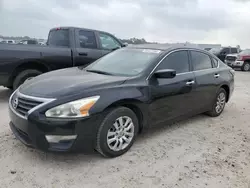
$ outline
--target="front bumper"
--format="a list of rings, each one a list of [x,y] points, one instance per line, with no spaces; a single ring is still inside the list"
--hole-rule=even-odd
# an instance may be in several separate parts
[[[244,62],[245,61],[234,61],[233,63],[228,66],[231,66],[233,68],[241,68],[243,66]]]
[[[10,127],[15,136],[19,140],[24,144],[29,147],[33,147],[45,151],[52,151],[75,152],[93,152],[95,148],[96,144],[96,137],[99,126],[104,117],[101,114],[79,120],[62,120],[48,119],[43,117],[39,117],[35,112],[31,114],[25,119],[17,115],[12,108],[9,108],[9,113],[11,121],[10,123]],[[66,135],[64,136],[73,135],[77,135],[76,139],[69,140],[57,143],[49,143],[46,138],[45,135]]]

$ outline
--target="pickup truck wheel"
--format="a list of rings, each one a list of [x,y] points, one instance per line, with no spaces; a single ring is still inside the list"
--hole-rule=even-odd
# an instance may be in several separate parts
[[[243,70],[241,71],[249,71],[250,69],[250,65],[247,61],[246,63],[244,63],[241,69]]]
[[[26,81],[26,80],[39,75],[43,73],[42,72],[37,70],[31,69],[27,69],[29,70],[25,70],[19,73],[14,80],[13,85],[13,89],[15,90],[22,84]]]

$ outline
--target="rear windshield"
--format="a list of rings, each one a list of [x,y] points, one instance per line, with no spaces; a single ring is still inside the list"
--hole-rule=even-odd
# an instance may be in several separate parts
[[[56,46],[69,47],[69,30],[67,29],[54,29],[56,30],[51,30],[49,34],[48,41],[48,45],[52,46]]]

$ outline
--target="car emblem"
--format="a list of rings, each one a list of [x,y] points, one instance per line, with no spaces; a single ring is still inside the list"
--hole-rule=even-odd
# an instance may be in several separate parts
[[[15,98],[14,102],[13,100],[13,108],[16,109],[18,105],[19,101],[18,102],[18,98]]]

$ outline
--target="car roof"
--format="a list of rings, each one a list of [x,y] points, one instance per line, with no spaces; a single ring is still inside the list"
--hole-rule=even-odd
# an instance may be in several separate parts
[[[189,49],[198,50],[206,52],[208,51],[202,50],[204,49],[189,46],[181,44],[139,44],[137,45],[133,45],[126,47],[129,48],[146,49],[151,49],[165,51],[170,51],[178,49]]]
[[[62,29],[78,29],[91,31],[95,31],[105,33],[109,33],[107,31],[95,30],[96,29],[84,28],[79,27],[65,26],[60,26],[52,28],[51,27],[50,32],[51,30]]]

